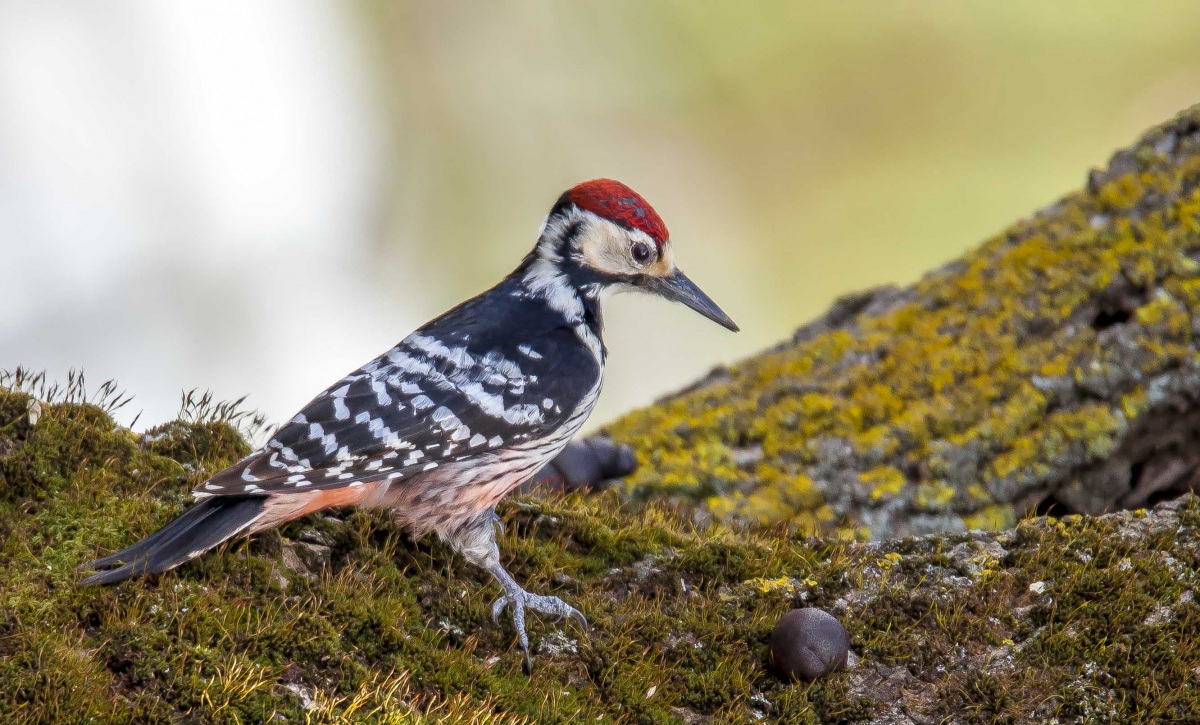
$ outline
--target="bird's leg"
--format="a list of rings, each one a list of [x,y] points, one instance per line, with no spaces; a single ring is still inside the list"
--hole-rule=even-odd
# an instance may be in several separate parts
[[[452,533],[447,539],[465,558],[489,572],[497,581],[504,593],[492,605],[492,620],[498,625],[500,615],[506,607],[511,607],[513,624],[524,656],[523,666],[527,674],[531,669],[528,635],[525,626],[525,611],[529,610],[562,618],[569,617],[575,620],[586,630],[588,621],[580,612],[557,597],[530,593],[520,586],[499,562],[499,550],[495,540],[494,511],[489,511],[474,522]]]
[[[527,674],[531,668],[528,638],[525,628],[525,610],[529,609],[537,612],[556,616],[560,619],[570,617],[575,620],[586,630],[588,626],[586,618],[576,609],[557,597],[531,593],[523,589],[497,561],[486,569],[493,576],[504,590],[504,594],[495,600],[492,607],[492,618],[494,623],[498,624],[500,615],[506,607],[511,607],[513,623],[524,654],[524,667]]]

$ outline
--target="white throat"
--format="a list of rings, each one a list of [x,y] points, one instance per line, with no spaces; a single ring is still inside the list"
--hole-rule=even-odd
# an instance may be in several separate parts
[[[521,290],[513,294],[541,299],[552,309],[561,314],[602,367],[604,358],[602,342],[585,321],[585,307],[581,295],[588,292],[574,287],[562,269],[563,258],[558,251],[570,225],[579,221],[572,216],[549,218],[543,223],[538,243],[534,253],[534,259],[521,278]],[[597,290],[601,305],[612,292],[608,290]]]

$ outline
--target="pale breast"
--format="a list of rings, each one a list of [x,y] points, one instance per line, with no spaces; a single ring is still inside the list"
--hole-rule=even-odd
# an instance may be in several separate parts
[[[417,536],[433,531],[449,531],[493,509],[502,498],[529,480],[558,454],[579,430],[594,407],[602,385],[602,377],[581,400],[563,424],[545,436],[528,440],[472,459],[447,464],[395,487],[384,500],[395,512],[399,520]]]

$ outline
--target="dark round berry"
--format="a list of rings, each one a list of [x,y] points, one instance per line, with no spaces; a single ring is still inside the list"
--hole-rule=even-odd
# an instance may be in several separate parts
[[[771,666],[785,679],[811,681],[847,667],[849,640],[846,630],[836,618],[821,609],[813,608],[803,608],[789,611],[779,621],[772,632],[769,645]]]
[[[643,241],[637,241],[632,247],[632,254],[635,261],[639,264],[645,264],[650,261],[653,255],[653,251],[650,245]]]

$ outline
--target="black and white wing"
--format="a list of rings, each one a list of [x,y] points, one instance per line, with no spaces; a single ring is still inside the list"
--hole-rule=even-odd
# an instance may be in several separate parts
[[[539,442],[566,443],[561,432],[582,423],[599,388],[600,365],[569,327],[539,324],[536,318],[527,326],[541,331],[524,342],[504,339],[504,331],[520,326],[510,316],[521,313],[502,304],[465,306],[451,311],[320,394],[289,422],[280,428],[266,446],[196,488],[196,497],[314,491],[380,480],[401,481],[452,461],[461,461],[502,449],[537,447]]]

